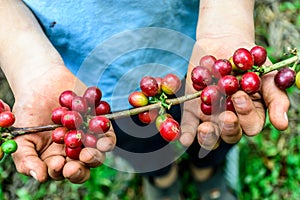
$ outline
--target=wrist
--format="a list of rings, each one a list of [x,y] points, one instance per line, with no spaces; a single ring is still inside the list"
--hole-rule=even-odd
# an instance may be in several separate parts
[[[223,37],[230,37],[230,35],[235,35],[239,37],[245,38],[245,40],[254,40],[255,33],[254,30],[254,19],[253,15],[254,7],[254,0],[243,0],[245,1],[235,0],[228,1],[216,0],[213,1],[209,0],[201,0],[200,4],[199,13],[198,23],[197,28],[197,41],[201,38],[212,39]]]

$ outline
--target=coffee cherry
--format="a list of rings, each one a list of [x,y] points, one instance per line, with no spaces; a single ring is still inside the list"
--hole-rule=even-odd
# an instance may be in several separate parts
[[[166,118],[168,119],[164,120],[160,126],[160,130],[159,131],[161,135],[166,141],[170,142],[178,139],[180,135],[180,127],[178,122],[172,118]]]
[[[62,120],[62,125],[69,129],[75,129],[79,128],[82,124],[83,123],[83,119],[80,113],[76,111],[67,111],[62,117],[61,122]]]
[[[211,71],[207,68],[202,66],[198,66],[194,68],[193,69],[191,73],[191,77],[193,84],[194,85],[195,85],[194,89],[198,91],[202,90],[203,89],[208,85],[210,85],[212,82],[212,75]]]
[[[149,124],[155,121],[158,115],[158,111],[157,109],[153,109],[153,110],[146,111],[138,114],[138,116],[139,120],[145,124]]]
[[[109,130],[110,126],[110,120],[108,118],[101,116],[97,116],[93,117],[89,122],[89,126],[88,124],[89,131],[91,131],[93,133],[97,134],[101,134],[105,133]]]
[[[71,148],[67,146],[66,145],[65,150],[66,156],[70,158],[71,159],[75,160],[79,160],[79,156],[82,149],[82,146],[75,148]]]
[[[165,94],[169,95],[173,95],[174,94],[180,89],[181,85],[181,81],[179,77],[174,74],[167,74],[167,75],[163,77],[162,82],[162,90]]]
[[[195,84],[197,83],[192,83],[193,88],[197,91],[204,90],[202,89],[206,88],[201,85]]]
[[[231,75],[227,75],[218,80],[218,85],[219,91],[227,95],[231,95],[238,91],[239,87],[239,82],[237,78],[235,76]]]
[[[62,124],[61,119],[64,114],[68,111],[70,110],[66,107],[59,107],[54,109],[53,109],[51,117],[51,120],[56,124]]]
[[[84,135],[83,131],[81,130],[72,130],[68,131],[65,135],[64,139],[64,143],[65,143],[67,147],[74,148],[80,147],[82,146],[82,142]]]
[[[73,98],[72,103],[72,110],[75,111],[79,112],[81,114],[85,114],[87,112],[88,108],[87,98],[79,97],[81,96],[77,96]]]
[[[5,111],[5,107],[2,101],[0,101],[0,113]]]
[[[238,48],[234,53],[232,57],[233,59],[233,61],[236,66],[237,67],[242,70],[248,70],[252,69],[252,68],[254,64],[253,57],[251,53],[247,49],[243,48]]]
[[[298,73],[297,71],[295,82],[296,87],[300,90],[300,70]]]
[[[83,98],[87,100],[88,105],[94,108],[96,103],[100,101],[102,97],[102,93],[100,89],[99,88],[95,86],[90,86],[92,87],[88,87],[85,91],[83,95]]]
[[[161,94],[162,92],[162,80],[164,80],[160,77],[155,77],[156,81],[158,85],[158,90],[157,94]]]
[[[234,75],[235,73],[235,75],[244,73],[244,71],[240,69],[235,65],[233,61],[233,57],[232,56],[229,58],[229,62],[230,62],[232,66],[232,71]]]
[[[201,66],[205,67],[211,71],[214,64],[217,59],[212,55],[206,55],[202,57],[201,58],[199,62],[199,66]]]
[[[96,104],[95,110],[95,114],[98,115],[102,115],[109,114],[111,112],[111,108],[108,102],[102,100],[100,101]]]
[[[162,123],[164,121],[168,118],[173,118],[172,115],[171,115],[167,113],[160,115],[156,118],[155,123],[156,127],[158,131],[160,130],[160,126]]]
[[[207,104],[208,105],[214,105],[219,104],[221,97],[221,93],[220,95],[219,89],[217,85],[210,85],[203,89],[203,90],[200,96],[201,99],[203,103]]]
[[[226,99],[226,100],[225,104],[226,108],[227,111],[231,111],[235,113],[236,113],[232,100],[231,96],[228,96]]]
[[[59,98],[59,102],[62,107],[66,107],[70,109],[72,109],[72,100],[75,99],[73,98],[77,96],[75,92],[74,94],[74,92],[70,90],[65,90],[67,91],[63,91],[60,95]]]
[[[276,86],[281,89],[284,90],[290,87],[295,83],[296,73],[295,71],[290,68],[286,67],[288,68],[283,68],[278,71],[275,76],[274,79]]]
[[[140,87],[142,91],[146,96],[150,97],[154,96],[158,94],[159,87],[157,82],[155,78],[150,76],[145,76],[141,79],[140,83]]]
[[[129,95],[128,100],[130,104],[134,107],[140,107],[144,106],[148,104],[148,98],[143,92],[139,91],[134,91],[136,92],[133,92]]]
[[[51,135],[52,137],[52,141],[58,144],[64,144],[64,140],[65,136],[68,131],[69,130],[65,127],[59,127],[53,130]]]
[[[267,52],[265,48],[261,46],[255,46],[250,50],[250,54],[251,53],[253,57],[255,67],[256,66],[262,66],[265,62],[267,58]]]
[[[202,102],[200,104],[200,108],[202,112],[206,115],[210,115],[218,112],[219,110],[217,105],[208,105]]]
[[[212,75],[216,78],[220,78],[226,75],[229,75],[230,74],[232,70],[232,66],[230,62],[228,61],[230,60],[224,59],[218,59],[220,60],[216,60],[212,68]]]
[[[5,112],[1,112],[0,115],[0,127],[7,128],[13,125],[15,121],[15,115],[10,111],[3,111]]]
[[[18,146],[16,142],[17,141],[15,141],[11,139],[8,140],[3,143],[2,143],[1,147],[3,152],[7,154],[9,154],[13,153],[17,150]]]
[[[261,84],[261,80],[259,76],[256,73],[252,72],[246,72],[242,77],[240,82],[240,86],[242,90],[249,94],[253,94],[259,91]]]
[[[86,147],[89,147],[96,148],[98,139],[94,134],[86,133],[88,134],[85,134],[83,141],[83,145]]]

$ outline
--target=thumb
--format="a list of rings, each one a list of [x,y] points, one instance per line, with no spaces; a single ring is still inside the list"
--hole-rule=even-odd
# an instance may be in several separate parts
[[[287,114],[290,104],[288,97],[285,91],[284,91],[280,89],[275,85],[274,78],[276,72],[272,72],[267,74],[262,77],[262,91],[263,97],[269,112],[270,120],[274,127],[280,130],[284,130],[287,129],[288,125],[288,121]]]

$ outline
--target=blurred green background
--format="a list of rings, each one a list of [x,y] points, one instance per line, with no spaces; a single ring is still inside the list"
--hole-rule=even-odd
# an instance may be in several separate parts
[[[274,128],[267,119],[267,123],[262,133],[254,137],[243,137],[241,141],[238,145],[239,161],[239,174],[237,191],[240,200],[262,199],[275,200],[287,199],[292,200],[300,199],[300,113],[299,98],[300,93],[294,86],[288,90],[288,94],[291,102],[291,106],[288,114],[289,120],[289,128],[285,131],[279,131]],[[100,200],[105,199],[110,200],[121,199],[126,200],[143,199],[142,194],[143,187],[141,177],[135,174],[125,173],[106,167],[113,165],[124,165],[120,159],[109,156],[106,162],[110,165],[105,165],[91,170],[91,177],[85,184],[72,184],[67,181],[51,181],[41,184],[35,181],[31,178],[17,173],[11,158],[7,158],[0,166],[0,199],[7,200],[17,199],[24,200],[77,200],[81,199],[86,200]],[[267,48],[269,57],[273,62],[277,62],[283,59],[285,54],[289,49],[295,47],[300,49],[300,0],[258,0],[255,7],[256,35],[256,43]],[[184,173],[182,177],[183,184],[182,193],[186,199],[192,200],[197,199],[194,186],[190,183],[190,179],[189,175]],[[5,78],[1,71],[0,76],[0,98],[13,105],[14,100]],[[184,162],[186,156],[184,155],[180,161]]]

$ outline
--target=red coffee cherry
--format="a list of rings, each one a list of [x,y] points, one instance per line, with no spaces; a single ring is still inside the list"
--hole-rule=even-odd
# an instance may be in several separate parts
[[[64,143],[65,143],[67,147],[74,148],[81,147],[83,143],[82,142],[82,141],[84,137],[84,132],[81,130],[72,130],[68,131],[65,135],[64,139]]]
[[[212,75],[216,78],[220,78],[226,75],[229,75],[230,74],[232,70],[232,66],[230,62],[228,61],[230,60],[224,59],[220,59],[216,61],[215,62],[212,68]]]
[[[145,76],[141,79],[140,83],[140,87],[142,91],[146,96],[151,97],[157,95],[159,90],[158,84],[155,78],[150,76]]]
[[[91,131],[93,133],[97,134],[101,134],[105,133],[109,130],[110,126],[110,120],[108,118],[101,116],[97,116],[93,117],[89,122],[89,126],[88,124],[89,131]]]
[[[173,95],[174,94],[180,89],[181,85],[181,81],[179,77],[174,74],[167,74],[167,75],[163,77],[161,85],[162,86],[162,90],[165,94],[169,95]]]
[[[262,66],[265,62],[267,58],[267,52],[265,48],[261,46],[255,46],[250,50],[250,54],[251,53],[253,57],[255,67],[256,66]]]
[[[83,119],[80,113],[76,111],[67,111],[62,117],[61,122],[62,120],[62,125],[69,129],[76,129],[80,128],[81,124],[82,126],[83,120]]]
[[[68,111],[70,110],[66,107],[59,107],[54,109],[53,109],[51,117],[51,120],[56,124],[62,124],[61,120],[63,115]]]
[[[211,71],[214,64],[217,59],[212,55],[206,55],[202,57],[201,58],[199,62],[199,66],[201,66],[205,67]]]
[[[218,85],[219,91],[227,95],[231,95],[238,91],[239,87],[239,82],[237,78],[235,76],[231,75],[227,75],[218,80]]]
[[[200,96],[202,102],[208,105],[215,105],[220,103],[221,95],[219,89],[217,85],[210,85],[203,89],[203,90]]]
[[[261,80],[258,74],[257,74],[253,72],[248,72],[243,75],[240,81],[240,86],[242,90],[249,94],[253,94],[259,91],[261,84]]]
[[[92,87],[88,87],[85,91],[83,95],[83,98],[87,100],[88,105],[94,108],[96,103],[100,101],[102,97],[102,93],[100,89],[99,88],[95,86],[90,86]]]
[[[274,79],[276,86],[281,89],[284,90],[292,86],[295,82],[296,77],[296,73],[293,69],[286,67],[287,68],[283,68],[278,71],[275,76]]]
[[[13,125],[15,121],[15,115],[10,111],[4,111],[0,113],[0,127],[7,128]]]
[[[74,92],[70,90],[65,90],[67,91],[63,91],[60,95],[59,98],[59,102],[62,107],[66,107],[70,109],[72,109],[72,100],[75,99],[73,98],[77,96],[75,92],[74,94]]]
[[[193,84],[195,90],[199,91],[205,88],[206,86],[211,84],[212,82],[212,75],[211,71],[207,68],[203,66],[198,66],[194,68],[193,69],[191,73],[191,77]]]
[[[64,140],[65,136],[68,131],[69,130],[65,127],[59,127],[55,129],[52,132],[52,141],[59,144],[64,144]]]
[[[237,67],[242,70],[248,70],[252,69],[252,68],[254,64],[253,57],[251,53],[247,49],[243,48],[238,48],[234,53],[232,58],[235,65]]]
[[[71,148],[67,146],[66,145],[65,150],[66,156],[74,160],[79,160],[79,156],[81,151],[83,148],[82,146],[75,148]]]
[[[160,128],[160,133],[163,138],[167,141],[170,142],[174,141],[178,139],[180,135],[180,127],[178,122],[172,118],[167,118],[161,123]]]

